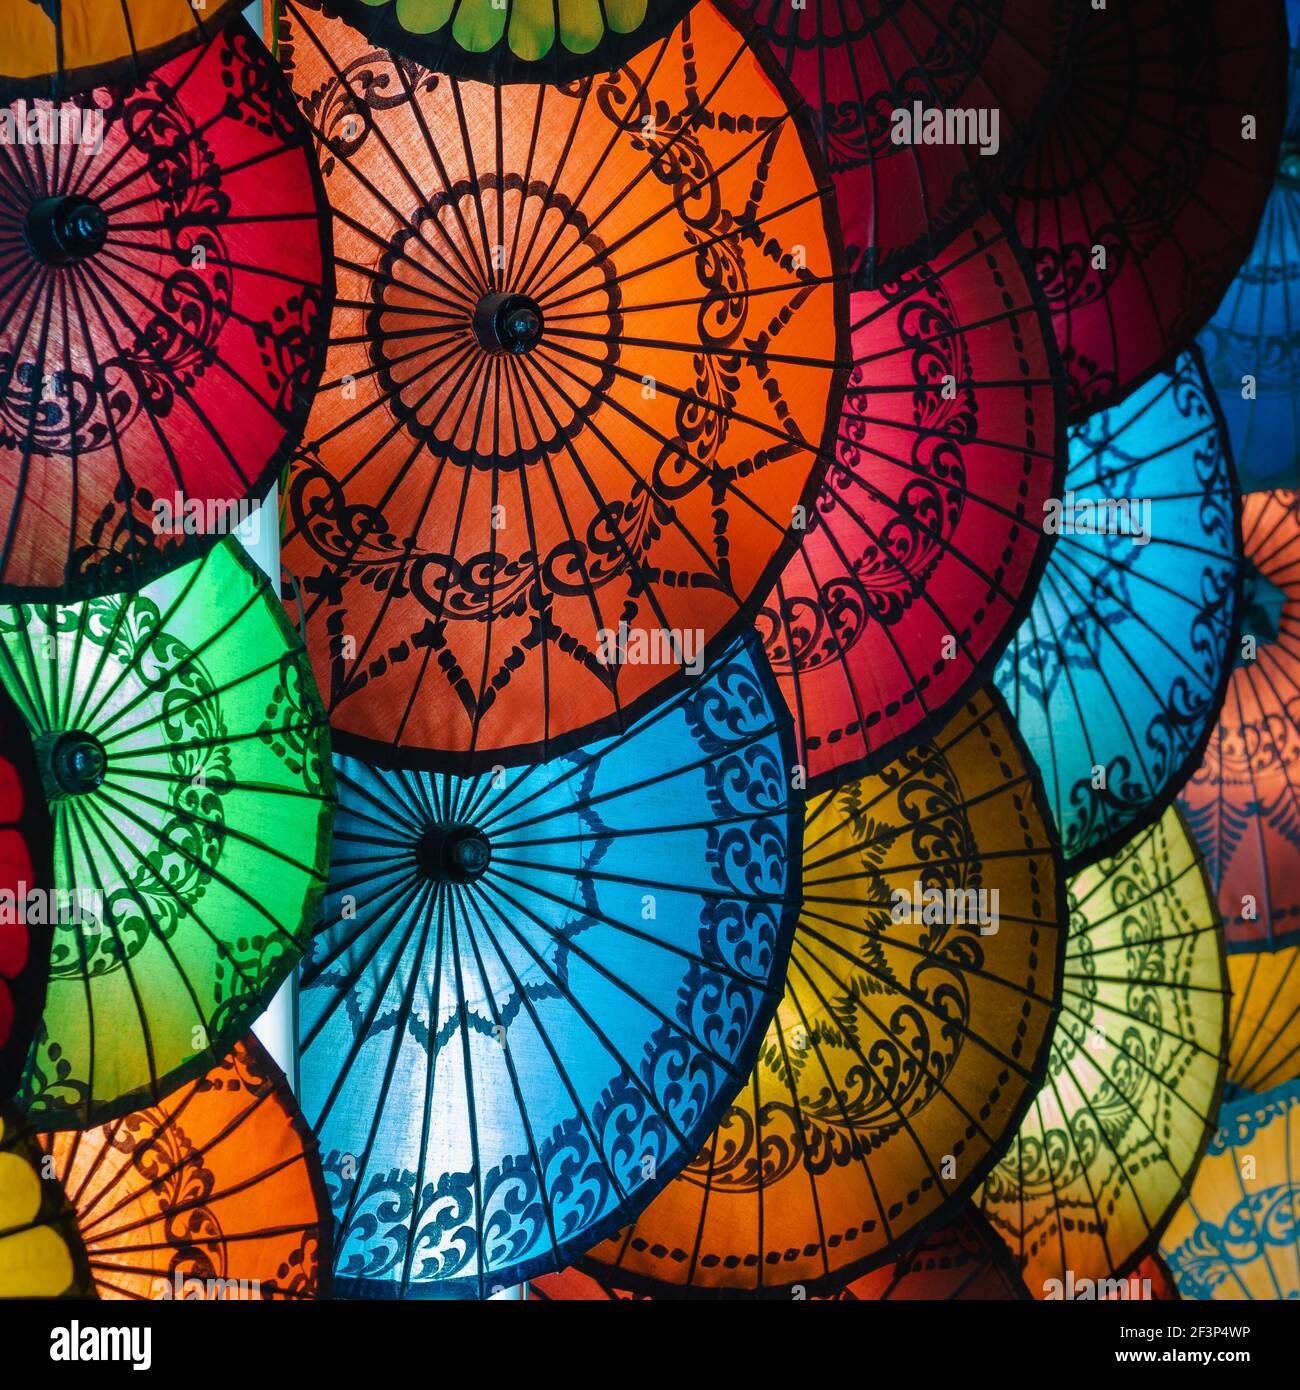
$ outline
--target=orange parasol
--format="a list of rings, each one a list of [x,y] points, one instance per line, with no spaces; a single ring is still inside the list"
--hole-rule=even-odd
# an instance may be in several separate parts
[[[866,1273],[833,1295],[808,1294],[802,1287],[782,1291],[781,1297],[794,1300],[883,1301],[1000,1301],[1029,1300],[1029,1295],[1006,1247],[974,1207],[967,1207],[949,1224],[926,1236],[894,1264]],[[528,1282],[528,1299],[540,1301],[640,1301],[653,1296],[618,1288],[608,1280],[608,1272],[594,1266],[590,1270],[574,1267]]]
[[[251,1036],[203,1077],[176,1090],[163,1101],[92,1130],[54,1132],[39,1136],[75,1211],[99,1296],[109,1299],[303,1299],[317,1296],[330,1268],[331,1218],[315,1141],[277,1066]]]
[[[317,139],[334,220],[339,291],[323,382],[288,482],[285,567],[301,580],[300,615],[341,750],[459,772],[550,756],[621,728],[743,628],[793,548],[837,424],[847,338],[847,293],[827,176],[804,112],[778,72],[708,3],[619,71],[563,87],[489,86],[435,75],[375,49],[340,20],[283,0],[279,54]]]
[[[1243,643],[1201,765],[1179,796],[1190,827],[1202,849],[1224,923],[1232,997],[1228,1080],[1258,1092],[1300,1076],[1300,1011],[1295,998],[1300,975],[1300,492],[1274,491],[1247,494],[1242,503],[1243,572]]]

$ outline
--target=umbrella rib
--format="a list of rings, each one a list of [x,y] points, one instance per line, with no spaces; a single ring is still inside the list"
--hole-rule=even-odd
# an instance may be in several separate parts
[[[685,1135],[669,1110],[663,1106],[636,1069],[628,1063],[610,1037],[574,994],[569,993],[563,980],[502,910],[493,896],[490,901],[502,923],[573,1012],[580,1018],[608,1055],[622,1066],[621,1079],[630,1081],[671,1131],[680,1147],[689,1154],[695,1153],[690,1138]],[[584,962],[647,1012],[659,1020],[670,1032],[686,1041],[697,1054],[713,1064],[728,1078],[738,1080],[734,1061],[724,1058],[708,1044],[694,1036],[576,945],[576,939],[561,939],[534,913],[502,889],[499,896]],[[706,968],[720,970],[716,965],[708,964]],[[547,1038],[539,1026],[539,1037]],[[585,1118],[585,1112],[579,1106],[579,1113]],[[598,1139],[594,1147],[600,1152]]]
[[[386,589],[378,610],[357,649],[353,662],[353,671],[363,668],[367,656],[378,637],[396,596],[397,584],[389,584]],[[444,456],[430,481],[411,531],[411,542],[417,536],[431,508],[447,462]],[[463,518],[470,479],[470,470],[464,468],[461,472],[461,488],[452,543],[453,552]],[[340,573],[350,564],[365,537],[359,532],[351,552],[340,568]],[[398,472],[380,504],[381,509],[399,485],[402,476]],[[445,589],[438,599],[437,618],[445,619],[446,595]],[[458,430],[468,407],[471,393],[467,393],[461,403],[461,413],[455,425]],[[407,465],[418,457],[424,446],[417,438]],[[336,694],[334,702],[335,707],[351,695],[345,687]],[[465,374],[474,369],[473,360],[467,357],[464,368]],[[452,391],[442,409],[448,408],[456,392]],[[424,670],[432,653],[431,647],[425,656]]]
[[[161,828],[154,827],[135,813],[125,801],[113,796],[106,784],[98,789],[98,798],[115,807],[120,814],[149,836],[177,852],[195,869],[223,886],[262,916],[277,935],[284,939],[293,951],[302,951],[302,942],[287,927],[274,917],[270,909],[251,891],[247,890],[212,865],[207,865],[187,848],[179,845]],[[137,862],[148,867],[187,914],[203,925],[195,906],[189,902],[142,856]],[[225,835],[252,845],[257,843],[229,826],[221,823],[221,828]],[[134,798],[158,809],[167,809],[167,804],[137,792]],[[257,845],[270,857],[280,859],[286,857],[269,846]],[[209,825],[219,824],[208,818],[192,815],[193,821]],[[132,843],[116,823],[110,820],[126,845]],[[230,956],[230,964],[247,984],[248,979]],[[205,931],[215,943],[220,939],[205,926]],[[178,782],[188,782],[187,778],[177,778]]]
[[[22,499],[27,496],[28,483],[36,441],[35,436],[38,411],[32,406],[23,439],[18,476],[13,495],[16,503],[5,525],[3,540],[0,544],[0,554],[3,558],[2,570],[7,571],[22,508]],[[46,360],[53,313],[53,296],[51,292],[44,300],[45,309],[34,364],[43,369]],[[40,295],[39,285],[32,297],[31,310],[17,343],[25,343],[38,311]],[[43,270],[38,277],[40,281],[49,280],[49,273]],[[34,390],[38,384],[43,390],[45,374],[42,369],[40,383],[33,383]]]
[[[701,749],[700,756],[675,767],[669,772],[661,771],[608,791],[573,799],[567,808],[579,812],[660,785],[668,780],[715,766],[720,749]],[[725,751],[732,754],[768,743],[778,728],[774,718],[765,725],[726,745]],[[623,745],[619,743],[600,750],[581,765],[573,764],[567,772],[534,795],[551,792],[593,764],[597,765]],[[554,817],[553,811],[543,811],[529,818],[511,820],[505,829],[507,833],[548,821]],[[486,829],[499,822],[499,816],[479,820],[480,829]],[[517,803],[511,810],[516,815],[525,803]],[[772,807],[771,813],[780,815],[780,807]],[[645,730],[638,728],[635,737],[642,736]],[[631,736],[623,742],[633,741]],[[755,812],[755,817],[763,813]]]
[[[516,1110],[523,1128],[530,1161],[543,1199],[542,1206],[553,1254],[558,1268],[561,1243],[555,1225],[553,1208],[554,1194],[546,1191],[546,1173],[524,1097],[519,1075],[506,1036],[506,1032],[476,936],[466,914],[465,926],[483,991],[508,1074]],[[554,1069],[591,1140],[593,1152],[597,1154],[614,1190],[619,1193],[619,1205],[623,1205],[624,1194],[617,1177],[601,1149],[595,1129],[548,1036],[522,982],[518,977],[488,924],[475,894],[458,888],[456,898],[474,906],[483,929],[508,975],[515,993],[547,1051]],[[480,1250],[479,1266],[482,1273],[485,1260]]]
[[[734,1066],[704,1042],[695,1038],[682,1027],[578,945],[576,938],[563,935],[561,930],[541,919],[536,913],[517,902],[502,888],[498,890],[518,910],[524,913],[553,940],[559,943],[675,1032],[688,1040],[726,1072],[734,1074]],[[593,907],[584,905],[580,914],[594,922],[682,961],[716,974],[732,982],[751,989],[759,989],[761,982],[721,962],[618,920]],[[573,911],[572,901],[524,879],[494,869],[492,881],[502,880],[543,901],[553,904],[566,913]],[[746,901],[741,895],[716,894],[727,901]],[[764,902],[773,909],[782,906],[780,899],[769,898]]]
[[[729,78],[748,47],[742,40],[731,55],[708,94],[693,105],[661,149],[655,151],[661,160],[685,140],[691,131],[708,112],[710,104]],[[533,271],[521,287],[521,292],[530,294],[538,283],[557,274],[578,243],[574,243],[557,260],[550,259],[561,234],[558,227],[553,230],[549,244],[533,261]],[[571,202],[572,213],[579,214],[588,194],[599,178],[607,161],[616,148],[626,148],[623,122],[610,122],[615,127],[604,149],[595,161],[583,186],[577,192]],[[587,223],[588,236],[593,236],[621,202],[630,197],[655,167],[653,159],[647,159],[622,190],[619,197],[608,201]],[[642,85],[648,87],[671,45],[671,38],[661,41]],[[586,99],[594,83],[589,83],[583,95],[584,110]],[[582,114],[581,108],[575,113],[574,131]],[[574,139],[572,131],[565,147]],[[528,255],[532,258],[533,248],[530,244]]]
[[[800,914],[799,931],[800,946],[827,974],[833,974],[828,964],[815,955],[808,943],[815,942],[880,984],[884,994],[891,990],[940,1023],[950,1023],[939,1005],[930,1003],[919,989],[899,984],[869,962],[856,955],[836,937],[810,925],[816,921],[843,935],[847,925],[842,918],[825,916],[805,910]],[[1056,1007],[1053,998],[1038,994],[1030,988],[1002,978],[982,966],[974,966],[918,944],[852,927],[853,932],[867,942],[878,941],[910,954],[928,963],[972,979],[977,979],[1039,1005],[1050,1015]],[[1032,1079],[1032,1071],[1003,1052],[973,1030],[969,1023],[957,1023],[957,1028],[973,1045],[1027,1082]],[[860,1008],[870,1016],[883,1036],[891,1032],[864,999]],[[1046,931],[1054,924],[1043,920],[1038,925]],[[985,1133],[990,1145],[996,1143],[996,1135]],[[972,1116],[966,1115],[967,1120],[977,1123]]]
[[[423,110],[410,83],[407,67],[401,60],[394,60],[394,69],[402,88],[407,110],[412,113],[422,133],[443,189],[450,195],[453,185],[435,142],[428,131]],[[288,7],[326,65],[334,74],[334,78],[360,111],[368,107],[364,91],[358,94],[350,79],[338,65],[312,25],[304,21],[296,5],[289,0]],[[419,206],[425,206],[427,197],[408,165],[389,139],[380,122],[370,118],[367,122],[368,128],[374,133],[388,158],[390,166],[404,183]],[[388,208],[400,224],[406,220],[389,198],[381,194],[351,159],[341,159],[341,163],[358,182],[368,187],[377,201]],[[467,290],[475,283],[475,273],[461,246],[446,232],[439,221],[432,219],[444,241],[465,271]],[[467,246],[473,241],[457,200],[448,199]],[[329,134],[303,113],[320,145],[329,148]]]

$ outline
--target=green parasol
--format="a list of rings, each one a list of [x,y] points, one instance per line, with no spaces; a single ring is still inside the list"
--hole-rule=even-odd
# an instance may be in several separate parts
[[[334,791],[324,716],[303,648],[269,586],[235,542],[231,540],[134,593],[66,605],[44,604],[0,609],[0,676],[30,728],[53,822],[56,921],[46,1008],[20,1084],[19,1099],[42,1129],[89,1127],[156,1101],[181,1082],[204,1073],[225,1056],[291,969],[312,930],[326,870]]]

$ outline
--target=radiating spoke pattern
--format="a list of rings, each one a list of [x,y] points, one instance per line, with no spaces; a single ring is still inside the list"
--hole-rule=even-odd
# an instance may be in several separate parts
[[[1273,178],[1285,105],[1286,25],[1281,1],[1234,7],[1209,0],[1131,0],[1083,10],[1071,82],[1007,197],[1020,232],[1038,267],[1070,379],[1071,418],[1080,419],[1117,401],[1188,346],[1216,308],[1251,247]]]
[[[340,748],[382,761],[393,747],[408,765],[458,773],[541,759],[624,729],[682,678],[702,644],[715,656],[742,630],[795,544],[796,508],[807,505],[838,421],[848,303],[826,176],[797,98],[768,75],[749,44],[704,0],[674,32],[618,71],[563,87],[491,86],[439,77],[370,47],[343,23],[284,0],[280,55],[318,140],[334,220],[339,293],[322,387],[288,479],[285,564],[299,579],[301,616]],[[622,637],[657,644],[653,660],[611,660],[609,643]]]
[[[1300,142],[1290,135],[1278,181],[1270,195],[1252,251],[1198,340],[1223,407],[1242,488],[1247,491],[1300,486]]]
[[[42,1172],[42,1152],[21,1112],[7,1104],[0,1105],[0,1299],[58,1298],[94,1298],[96,1294],[75,1215],[57,1179]]]
[[[0,595],[7,601],[77,598],[132,587],[200,552],[248,516],[238,505],[266,490],[299,434],[322,362],[330,295],[329,230],[308,133],[269,54],[242,19],[199,48],[176,57],[133,85],[98,89],[72,103],[20,102],[0,112],[25,132],[34,118],[44,124],[45,143],[0,141]]]
[[[756,620],[796,724],[801,756],[813,788],[850,768],[878,768],[895,750],[937,731],[983,678],[1028,610],[1050,543],[1043,535],[1044,503],[1061,490],[1065,439],[1064,380],[1032,272],[1013,234],[993,215],[958,237],[937,259],[878,292],[857,292],[850,301],[853,365],[838,426],[834,455],[800,545]]]
[[[1071,1298],[1080,1281],[1123,1277],[1151,1250],[1172,1213],[1183,1200],[1213,1127],[1224,1075],[1227,1006],[1222,933],[1201,860],[1175,808],[1113,857],[1082,871],[1070,881],[1070,923],[1061,1011],[1054,1030],[1046,1080],[1030,1106],[1012,1145],[990,1174],[976,1201],[1017,1258],[1029,1291],[1037,1298]]]
[[[547,0],[542,5],[532,0],[329,0],[329,7],[365,33],[376,44],[440,72],[495,82],[527,81],[560,83],[615,68],[665,34],[690,7],[691,0]],[[297,0],[309,8],[322,8],[321,0]]]
[[[160,61],[207,39],[237,14],[245,0],[77,0],[6,0],[3,9],[5,40],[0,56],[0,99],[22,94],[58,100],[108,82],[137,82]]]
[[[93,1129],[42,1134],[40,1142],[73,1207],[95,1285],[101,1298],[197,1300],[312,1299],[328,1294],[331,1219],[315,1142],[282,1074],[257,1041],[250,1037],[202,1077],[175,1090],[157,1104]]]
[[[979,691],[934,740],[922,743],[878,773],[809,799],[803,839],[803,901],[782,999],[745,1087],[694,1160],[627,1230],[593,1249],[583,1267],[606,1266],[612,1282],[639,1288],[693,1293],[837,1292],[861,1272],[895,1262],[918,1238],[955,1216],[1017,1125],[1043,1074],[1064,954],[1064,884],[1037,777],[995,692]]]
[[[1292,1082],[1222,1107],[1217,1126],[1186,1203],[1180,1207],[1161,1239],[1161,1252],[1183,1298],[1202,1300],[1295,1300],[1300,1298],[1300,1225],[1295,1217],[1300,1199],[1300,1083]]]
[[[1199,762],[1214,725],[1235,655],[1239,579],[1238,497],[1220,415],[1196,350],[1180,358],[1173,373],[1154,378],[1121,404],[1072,429],[1064,493],[1049,523],[1058,536],[1028,615],[996,668],[996,676],[1043,775],[1071,869],[1113,852],[1158,817]]]
[[[324,716],[301,644],[266,582],[233,540],[129,597],[0,609],[0,676],[32,734],[53,821],[55,888],[60,891],[45,1012],[22,1079],[19,1099],[41,1128],[84,1127],[154,1102],[223,1058],[292,967],[313,927],[326,873],[333,789]]]
[[[1291,45],[1286,116],[1277,173],[1252,250],[1199,339],[1227,419],[1242,491],[1300,487],[1300,0],[1285,0]]]
[[[1006,1247],[975,1209],[967,1207],[951,1222],[927,1235],[896,1262],[863,1275],[832,1294],[809,1294],[802,1290],[778,1290],[768,1296],[789,1300],[792,1296],[817,1301],[887,1301],[892,1300],[953,1301],[957,1300],[1008,1301],[1029,1298]],[[664,1287],[653,1294],[622,1289],[610,1282],[618,1272],[590,1263],[528,1282],[527,1298],[539,1301],[638,1301],[684,1293]]]
[[[1248,494],[1243,500],[1242,648],[1202,761],[1180,794],[1180,803],[1205,857],[1224,921],[1233,991],[1229,1080],[1257,1091],[1300,1076],[1300,1008],[1296,1001],[1300,959],[1300,493],[1277,491]]]
[[[832,174],[848,260],[860,282],[873,288],[941,252],[952,238],[988,207],[991,196],[1021,164],[1061,86],[1079,10],[1068,0],[802,0],[735,0],[736,8],[756,23],[779,64],[814,112],[820,141]]]
[[[797,908],[799,870],[788,854],[799,812],[787,793],[793,750],[788,718],[756,643],[744,645],[625,734],[526,769],[467,777],[377,768],[345,755],[336,759],[340,804],[323,926],[303,966],[300,1014],[302,1105],[320,1140],[338,1228],[335,1288],[342,1294],[377,1297],[475,1295],[557,1268],[631,1217],[697,1149],[744,1078],[778,995]]]

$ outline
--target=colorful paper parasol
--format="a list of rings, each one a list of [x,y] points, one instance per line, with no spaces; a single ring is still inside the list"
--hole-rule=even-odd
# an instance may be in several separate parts
[[[954,1217],[1001,1150],[1042,1079],[1064,957],[1064,881],[1038,778],[995,691],[983,690],[957,714],[938,738],[906,753],[876,775],[810,799],[804,834],[803,901],[783,997],[746,1086],[695,1159],[628,1229],[592,1250],[583,1267],[604,1266],[621,1286],[699,1295],[837,1291],[865,1270],[894,1261],[915,1241]]]
[[[1243,491],[1300,486],[1300,242],[1300,46],[1300,0],[1287,0],[1288,28],[1292,45],[1285,127],[1276,177],[1252,251],[1199,339],[1214,384],[1220,395]]]
[[[247,25],[239,19],[201,48],[175,58],[132,86],[101,88],[63,105],[22,101],[1,109],[0,156],[0,595],[8,602],[81,598],[138,585],[213,545],[213,538],[248,520],[250,495],[263,492],[297,441],[322,361],[332,286],[329,225],[309,137],[273,61]]]
[[[930,1233],[895,1264],[865,1274],[834,1295],[808,1294],[801,1288],[782,1291],[781,1297],[797,1300],[879,1301],[894,1300],[943,1301],[968,1300],[991,1301],[1023,1300],[1029,1297],[1004,1245],[974,1208],[967,1207],[950,1224]],[[608,1272],[594,1265],[589,1269],[576,1267],[529,1282],[528,1299],[544,1301],[615,1300],[642,1300],[652,1296],[619,1289],[608,1282]]]
[[[1161,1240],[1161,1251],[1184,1300],[1294,1300],[1300,1297],[1300,1225],[1295,1221],[1300,1185],[1300,1083],[1293,1082],[1224,1106],[1214,1135],[1185,1204],[1179,1208]]]
[[[850,307],[854,364],[838,428],[835,458],[820,489],[806,534],[756,621],[795,721],[802,761],[813,786],[850,765],[878,767],[895,750],[938,730],[980,682],[1027,612],[1051,542],[1042,533],[1045,502],[1060,493],[1066,437],[1063,380],[1040,294],[1022,250],[995,216],[960,235],[939,258],[877,292],[854,293]]]
[[[942,251],[954,235],[989,207],[991,194],[1019,167],[1060,91],[1079,9],[1069,0],[954,0],[922,5],[893,0],[735,0],[736,8],[751,17],[814,114],[833,180],[849,262],[861,284],[872,288]]]
[[[1300,978],[1300,684],[1300,494],[1280,491],[1249,494],[1242,502],[1243,561],[1242,646],[1202,763],[1180,794],[1181,803],[1206,860],[1225,926],[1233,991],[1230,1081],[1259,1091],[1300,1075],[1300,1013],[1294,994]]]
[[[42,1155],[19,1111],[0,1103],[0,1299],[27,1298],[95,1298],[95,1290],[75,1216],[58,1182],[42,1173]]]
[[[1104,1280],[1121,1280],[1152,1250],[1176,1206],[1182,1201],[1213,1128],[1224,1076],[1227,1003],[1221,929],[1202,861],[1174,808],[1135,838],[1117,856],[1080,871],[1070,881],[1070,929],[1065,968],[1065,993],[1052,1041],[1047,1077],[1009,1149],[991,1172],[976,1200],[1016,1257],[1031,1294],[1047,1300],[1105,1296]]]
[[[39,1138],[75,1211],[95,1285],[104,1299],[299,1300],[317,1298],[327,1289],[331,1252],[331,1217],[316,1145],[279,1068],[251,1036],[204,1076],[172,1092],[162,1102],[89,1131],[62,1131]]]
[[[327,7],[366,34],[375,44],[439,72],[496,83],[524,81],[562,83],[620,66],[654,41],[661,40],[690,7],[694,0],[511,0],[328,0]],[[296,0],[306,9],[326,9],[320,0]],[[281,8],[279,0],[265,0],[273,14]]]
[[[313,926],[326,875],[333,788],[325,723],[303,648],[266,582],[233,540],[133,595],[0,610],[0,675],[32,733],[53,820],[55,884],[68,901],[55,926],[49,989],[42,1024],[23,1076],[19,1100],[40,1128],[87,1127],[151,1104],[222,1059],[292,968]]]
[[[493,87],[441,78],[372,50],[344,24],[285,0],[291,78],[321,147],[334,222],[340,293],[322,387],[289,479],[285,567],[300,580],[302,621],[341,750],[460,774],[553,755],[631,726],[636,717],[743,630],[794,547],[796,509],[811,504],[819,461],[835,432],[843,373],[834,363],[847,338],[847,297],[828,181],[796,98],[707,0],[672,35],[614,74],[564,87]]]
[[[246,0],[2,0],[0,8],[6,38],[0,60],[0,93],[7,100],[19,94],[57,100],[102,84],[138,82],[159,62],[205,40],[237,13]]]
[[[1073,420],[1115,403],[1157,371],[1166,370],[1208,320],[1251,247],[1273,178],[1281,131],[1287,42],[1282,0],[1264,0],[1238,7],[1211,0],[1130,0],[1100,8],[1081,5],[1080,35],[1070,83],[1007,198],[1046,291],[1069,376]]]
[[[323,928],[304,963],[300,1002],[301,1096],[321,1145],[339,1232],[334,1286],[341,1295],[376,1297],[480,1296],[554,1269],[630,1218],[698,1148],[747,1072],[774,1007],[797,911],[800,870],[786,861],[802,805],[787,798],[793,747],[788,717],[756,643],[738,645],[720,665],[622,735],[544,764],[465,779],[336,760],[340,804]]]
[[[1122,404],[1072,428],[1064,494],[1044,522],[1059,535],[1030,611],[997,667],[996,678],[1041,769],[1071,870],[1111,853],[1160,816],[1201,757],[1223,698],[1235,651],[1239,583],[1238,495],[1220,414],[1195,349],[1179,359],[1174,372],[1146,383]]]
[[[22,718],[5,692],[0,687],[0,1103],[8,1100],[15,1088],[44,1004],[52,930],[48,910],[53,879],[51,826],[32,745]]]

